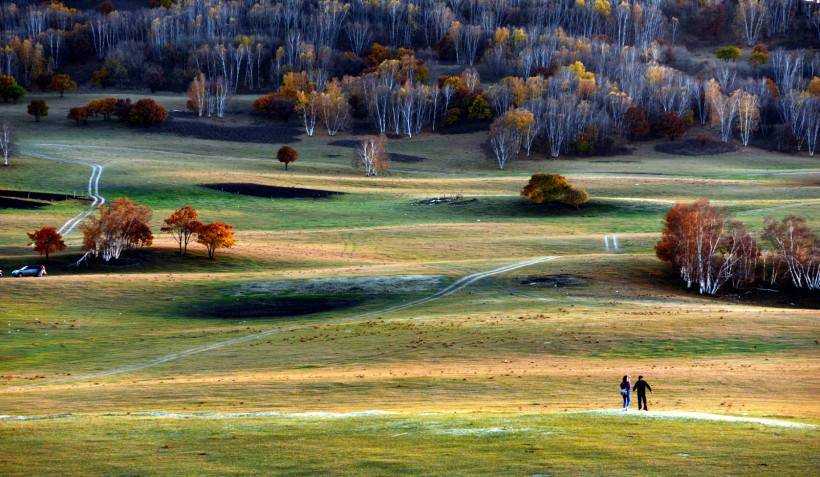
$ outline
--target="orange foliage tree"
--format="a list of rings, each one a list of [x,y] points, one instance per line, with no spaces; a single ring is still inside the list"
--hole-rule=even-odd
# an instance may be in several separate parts
[[[62,235],[57,232],[56,228],[49,226],[44,226],[43,228],[37,229],[32,233],[27,233],[27,235],[32,242],[30,245],[34,244],[34,250],[41,255],[45,255],[47,263],[49,260],[49,254],[55,252],[64,250],[67,246],[62,239]]]
[[[298,158],[298,153],[295,149],[290,146],[285,145],[281,147],[278,151],[276,156],[278,161],[285,164],[285,169],[288,170],[288,163],[295,162]]]
[[[110,121],[113,113],[115,112],[118,99],[110,96],[105,98],[102,98],[90,100],[87,104],[87,108],[95,114],[102,115],[105,121]]]
[[[217,221],[209,224],[202,224],[197,231],[197,242],[206,246],[209,258],[214,259],[216,249],[221,248],[232,248],[236,243],[234,237],[235,233],[230,230],[234,227]]]
[[[748,232],[738,223],[729,220],[729,212],[723,208],[710,205],[708,200],[699,200],[691,204],[675,204],[667,214],[661,240],[655,245],[656,257],[677,269],[690,288],[697,283],[700,294],[716,294],[723,284],[731,279],[736,286],[750,283],[754,278],[754,271],[760,251]]]
[[[63,97],[66,91],[71,91],[77,88],[77,83],[72,80],[68,74],[54,74],[48,87],[49,91],[59,92],[61,97]]]
[[[529,183],[525,186],[521,193],[522,196],[529,199],[538,204],[562,199],[569,190],[571,190],[571,186],[566,180],[564,176],[557,174],[534,174],[530,179]]]
[[[198,221],[198,213],[192,206],[185,206],[180,209],[172,213],[170,217],[164,220],[165,226],[161,228],[162,232],[171,234],[179,244],[179,250],[181,256],[187,254],[187,247],[191,238],[203,224]]]
[[[115,198],[107,207],[100,208],[100,216],[92,217],[80,227],[84,235],[82,249],[95,256],[102,255],[104,260],[118,259],[123,251],[152,245],[153,235],[148,225],[151,219],[152,213],[151,209],[146,206],[138,205],[130,199],[125,197]]]

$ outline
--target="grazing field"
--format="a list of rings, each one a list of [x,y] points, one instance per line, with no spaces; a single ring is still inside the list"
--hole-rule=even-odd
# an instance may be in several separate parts
[[[484,133],[389,139],[387,148],[395,157],[387,173],[368,178],[351,167],[353,134],[297,136],[298,159],[287,170],[274,158],[280,143],[237,142],[142,130],[96,120],[83,128],[63,119],[66,109],[95,96],[49,97],[52,115],[35,124],[20,105],[0,105],[0,110],[17,124],[21,150],[0,177],[0,353],[0,475],[251,475],[762,475],[812,475],[820,472],[817,450],[820,439],[820,298],[815,294],[759,289],[750,294],[703,297],[690,290],[653,256],[663,219],[671,204],[705,198],[728,208],[751,229],[761,230],[765,216],[801,215],[814,230],[820,229],[820,171],[814,158],[776,154],[752,148],[705,157],[667,155],[644,143],[629,144],[628,155],[556,160],[516,158],[499,172],[483,147]],[[22,265],[45,263],[27,246],[26,233],[44,225],[61,226],[86,208],[91,165],[104,166],[98,192],[108,200],[124,195],[153,209],[154,246],[117,262],[70,265],[81,256],[79,229],[67,235],[68,250],[50,257],[47,278],[11,279],[8,272]],[[180,257],[170,236],[158,233],[163,219],[184,205],[196,207],[203,222],[222,221],[236,226],[238,245],[209,260],[202,245],[191,244],[188,257]],[[532,205],[518,195],[532,173],[559,173],[589,192],[593,200],[583,209]],[[652,386],[649,413],[621,412],[617,385],[623,374],[643,375]],[[21,192],[60,194],[71,198],[18,209]],[[258,119],[242,115],[217,123],[240,129]],[[183,107],[182,96],[158,98],[172,108]],[[300,189],[335,193],[301,198]],[[458,201],[435,203],[429,199],[461,195]]]

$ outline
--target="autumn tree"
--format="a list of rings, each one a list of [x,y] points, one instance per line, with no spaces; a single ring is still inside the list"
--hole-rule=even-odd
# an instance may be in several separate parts
[[[633,106],[628,108],[624,114],[623,121],[624,132],[630,140],[645,136],[650,132],[650,125],[643,110],[637,106]]]
[[[717,49],[715,54],[717,58],[727,61],[734,61],[741,58],[742,54],[741,50],[739,48],[732,46],[726,46]]]
[[[49,226],[45,226],[30,233],[26,233],[32,242],[28,245],[33,245],[35,251],[41,255],[45,255],[47,263],[49,260],[49,254],[55,252],[61,251],[65,249],[66,245],[62,239],[62,235],[57,232],[56,228]]]
[[[732,280],[737,284],[750,281],[750,274],[754,274],[754,265],[760,252],[753,240],[740,224],[729,220],[729,213],[726,209],[710,205],[707,200],[700,200],[690,204],[675,204],[667,214],[661,240],[655,246],[656,255],[661,260],[673,266],[679,272],[689,288],[697,283],[700,294],[715,294],[727,281]]]
[[[187,247],[193,235],[197,233],[202,224],[198,219],[198,213],[192,206],[185,206],[180,209],[172,213],[170,217],[164,220],[165,225],[161,229],[162,232],[171,234],[178,243],[180,255],[187,255]]]
[[[315,130],[316,122],[319,116],[322,106],[322,100],[320,94],[315,91],[297,91],[296,96],[295,110],[302,118],[307,136],[312,136]]]
[[[573,206],[577,209],[582,205],[588,203],[590,198],[588,193],[585,189],[570,187],[565,193],[561,201],[562,204]]]
[[[682,118],[678,114],[677,112],[671,111],[663,113],[654,125],[655,131],[659,134],[668,136],[670,141],[673,141],[676,137],[681,135],[686,132],[686,126]]]
[[[16,133],[11,124],[7,121],[3,121],[0,127],[0,152],[3,156],[4,166],[9,166],[9,157],[17,150]]]
[[[106,261],[119,258],[122,252],[151,245],[154,240],[149,225],[152,214],[151,209],[146,206],[139,205],[124,196],[115,199],[106,206],[99,209],[99,216],[92,216],[80,226],[83,233],[83,242],[82,249],[94,256],[101,256]]]
[[[78,107],[74,107],[70,108],[67,114],[67,119],[75,121],[77,126],[88,123],[89,113],[89,108],[82,106]]]
[[[145,98],[136,102],[131,108],[128,114],[128,119],[131,124],[140,125],[152,125],[164,123],[168,116],[166,109],[161,105],[151,99]]]
[[[363,167],[365,171],[366,176],[375,176],[379,171],[386,170],[389,166],[389,157],[386,151],[386,139],[384,135],[367,136],[356,146],[354,156],[353,164],[355,168]]]
[[[737,126],[740,133],[742,143],[745,148],[749,143],[751,134],[759,128],[760,116],[759,97],[743,90],[739,95],[737,106]]]
[[[235,232],[231,231],[233,226],[216,221],[208,224],[202,224],[197,230],[196,234],[198,243],[202,244],[206,247],[209,259],[214,259],[215,251],[220,248],[232,248],[236,243],[235,237]]]
[[[489,142],[500,170],[503,170],[505,165],[519,150],[521,146],[522,139],[526,133],[534,134],[535,120],[533,114],[528,110],[520,108],[508,111],[494,121],[490,127]]]
[[[297,102],[281,93],[271,93],[254,100],[252,105],[253,109],[263,115],[270,118],[279,119],[286,122],[294,113],[297,106]]]
[[[36,122],[39,122],[40,117],[48,116],[49,108],[45,100],[39,99],[33,99],[28,106],[27,110],[28,114],[34,116]]]
[[[795,288],[801,289],[816,290],[820,289],[820,240],[815,232],[810,229],[804,218],[790,215],[786,217],[779,222],[771,218],[766,219],[766,229],[762,237],[770,242],[774,249],[771,282],[775,281],[779,275],[784,274],[788,277]]]
[[[552,201],[562,199],[570,189],[572,189],[571,185],[567,182],[565,177],[558,174],[534,174],[522,191],[521,195],[526,198],[531,200],[537,204],[548,203]]]
[[[104,98],[94,99],[88,102],[86,106],[93,114],[98,115],[96,114],[102,115],[105,121],[110,121],[112,116],[116,110],[117,98],[111,97]]]
[[[319,103],[319,116],[324,123],[329,136],[335,136],[338,131],[347,127],[350,119],[350,107],[347,100],[342,91],[341,85],[336,79],[327,84],[325,91],[320,94]]]
[[[207,108],[208,95],[207,82],[204,74],[200,73],[192,80],[187,91],[188,100],[187,105],[187,109],[196,113],[198,117],[202,117],[204,114]]]
[[[56,74],[52,76],[51,81],[47,88],[51,91],[59,92],[61,97],[63,97],[65,92],[73,90],[77,88],[76,82],[72,80],[68,74]]]
[[[288,170],[288,164],[294,162],[298,159],[298,152],[294,148],[290,146],[285,145],[280,147],[278,151],[276,156],[278,161],[285,164],[285,170]]]
[[[718,82],[714,79],[711,79],[706,88],[706,98],[708,106],[710,120],[713,126],[718,127],[722,142],[728,142],[731,136],[732,127],[737,111],[738,102],[741,94],[740,90],[736,90],[732,95],[728,96],[724,95]]]

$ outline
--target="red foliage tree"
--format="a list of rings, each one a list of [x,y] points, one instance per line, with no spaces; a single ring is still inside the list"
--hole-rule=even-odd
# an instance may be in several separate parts
[[[663,135],[667,135],[672,142],[675,137],[679,136],[686,132],[686,126],[684,121],[677,112],[672,111],[668,112],[664,112],[654,125],[656,133]]]
[[[81,124],[87,124],[90,113],[90,109],[84,106],[74,107],[70,109],[67,115],[67,119],[75,121],[77,126]]]
[[[57,232],[56,228],[49,226],[45,226],[36,230],[32,233],[26,233],[34,246],[34,250],[41,255],[45,255],[47,263],[49,260],[49,254],[55,252],[64,250],[67,246],[62,239],[62,235]]]
[[[131,124],[138,125],[150,125],[161,124],[167,119],[168,115],[165,108],[151,99],[145,98],[139,100],[133,105],[128,113],[128,119]]]
[[[162,232],[171,234],[179,244],[179,250],[181,256],[187,254],[187,247],[191,238],[199,229],[203,225],[198,220],[198,213],[192,206],[185,206],[171,214],[169,218],[164,220],[165,226],[161,228]]]
[[[650,130],[650,126],[644,111],[638,107],[634,106],[627,109],[624,115],[623,123],[624,131],[628,138],[631,140],[647,135]]]
[[[235,233],[230,230],[234,227],[217,221],[209,224],[204,224],[197,230],[197,242],[206,246],[209,258],[214,259],[216,249],[221,248],[232,248],[236,243],[234,237]]]
[[[288,170],[288,163],[295,162],[298,158],[298,153],[295,149],[290,146],[285,145],[281,147],[278,151],[276,156],[278,161],[285,164],[285,169]]]
[[[725,26],[727,14],[725,5],[722,3],[716,3],[711,5],[707,5],[701,8],[698,16],[697,23],[699,31],[712,35],[714,37],[718,36],[723,30]]]

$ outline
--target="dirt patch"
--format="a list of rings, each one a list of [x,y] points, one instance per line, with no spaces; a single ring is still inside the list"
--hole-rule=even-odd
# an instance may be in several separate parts
[[[270,198],[307,198],[316,199],[327,198],[336,195],[342,195],[342,192],[328,191],[324,190],[290,187],[271,186],[249,183],[216,183],[212,184],[204,184],[201,186],[213,189],[231,193],[257,197]]]
[[[195,318],[246,319],[301,316],[348,308],[362,303],[366,300],[360,296],[333,297],[321,296],[301,296],[282,298],[277,297],[246,299],[239,301],[192,307],[186,314]]]
[[[212,140],[242,142],[274,144],[285,144],[299,142],[300,128],[296,125],[280,123],[276,124],[230,126],[214,123],[209,119],[205,118],[190,120],[177,118],[167,121],[157,128],[146,128],[138,130],[147,133],[168,133],[181,136]]]
[[[572,287],[583,287],[587,285],[584,281],[570,275],[564,274],[560,274],[556,275],[551,275],[529,276],[519,281],[523,285],[542,287],[553,287],[557,288]]]
[[[53,202],[59,202],[69,200],[78,200],[85,203],[91,203],[90,199],[83,197],[76,197],[65,194],[59,194],[40,192],[34,192],[15,190],[0,190],[0,209],[38,209],[49,205]]]
[[[670,154],[688,156],[717,155],[726,153],[735,152],[738,148],[733,144],[714,141],[703,142],[689,139],[682,141],[662,143],[654,146],[654,149],[659,152]]]
[[[269,294],[278,295],[282,294],[329,295],[359,294],[366,295],[380,295],[413,292],[421,292],[440,288],[443,280],[443,276],[435,275],[398,275],[394,276],[354,277],[278,281],[264,282],[257,282],[241,285],[234,296],[241,296],[261,294]]]

